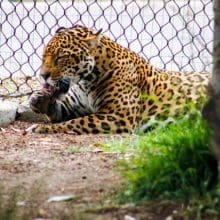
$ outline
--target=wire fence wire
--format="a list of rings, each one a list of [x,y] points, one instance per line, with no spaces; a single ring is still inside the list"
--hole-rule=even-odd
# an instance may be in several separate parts
[[[103,28],[103,33],[124,46],[129,48],[134,51],[157,67],[169,70],[194,71],[211,71],[212,67],[213,22],[213,0],[138,0],[134,1],[124,0],[80,0],[66,1],[47,0],[43,1],[0,1],[0,97],[19,96],[30,94],[39,87],[39,83],[37,79],[41,63],[42,49],[60,26],[70,27],[77,23],[97,29]]]

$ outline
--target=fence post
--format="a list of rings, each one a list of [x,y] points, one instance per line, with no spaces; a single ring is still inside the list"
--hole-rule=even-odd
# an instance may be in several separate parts
[[[203,110],[203,114],[204,116],[207,120],[210,126],[211,130],[211,147],[215,155],[218,160],[218,169],[219,183],[220,181],[220,1],[218,0],[214,0],[214,39],[213,58],[213,62],[214,62],[212,79],[210,80],[209,89],[209,97],[210,95],[208,102],[204,108]]]

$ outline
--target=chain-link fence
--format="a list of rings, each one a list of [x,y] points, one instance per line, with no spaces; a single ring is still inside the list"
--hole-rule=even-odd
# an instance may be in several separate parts
[[[62,26],[69,27],[76,23],[91,27],[98,29],[102,28],[104,33],[124,46],[129,48],[144,57],[157,67],[170,70],[197,71],[211,71],[212,65],[213,17],[212,0],[137,0],[133,1],[129,0],[86,0],[58,1],[54,0],[36,1],[0,1],[0,21],[1,25],[0,38],[0,97],[15,96],[32,93],[39,86],[36,77],[38,74],[41,63],[41,59],[43,48],[55,32],[58,27]]]

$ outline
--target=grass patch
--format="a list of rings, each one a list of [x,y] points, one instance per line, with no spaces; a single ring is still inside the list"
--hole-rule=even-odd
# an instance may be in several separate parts
[[[72,154],[81,153],[82,151],[78,148],[80,147],[76,146],[73,145],[68,148],[68,152]]]
[[[139,202],[154,199],[181,199],[188,200],[200,196],[204,196],[215,184],[217,180],[217,163],[209,148],[209,129],[206,123],[199,113],[195,112],[188,117],[183,119],[179,119],[176,123],[173,123],[162,128],[156,129],[146,134],[127,138],[118,144],[120,149],[123,154],[123,158],[119,163],[119,169],[124,179],[124,188],[122,193],[120,193],[120,202]],[[118,143],[114,143],[113,148],[114,149],[117,144]]]

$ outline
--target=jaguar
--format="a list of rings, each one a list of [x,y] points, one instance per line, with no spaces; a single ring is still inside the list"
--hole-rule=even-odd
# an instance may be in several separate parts
[[[67,28],[61,27],[56,32],[44,49],[40,74],[42,88],[31,95],[30,100],[30,105],[32,110],[38,113],[44,113],[50,118],[51,122],[46,124],[39,124],[33,125],[26,130],[27,132],[48,133],[61,133],[86,134],[91,133],[95,134],[100,133],[122,133],[133,132],[137,130],[145,131],[153,124],[158,121],[167,122],[172,121],[173,118],[186,114],[186,107],[190,102],[195,103],[200,110],[204,104],[201,97],[206,97],[208,83],[210,78],[210,73],[167,71],[155,67],[136,53],[122,46],[99,31],[79,25],[74,25],[73,27]]]

